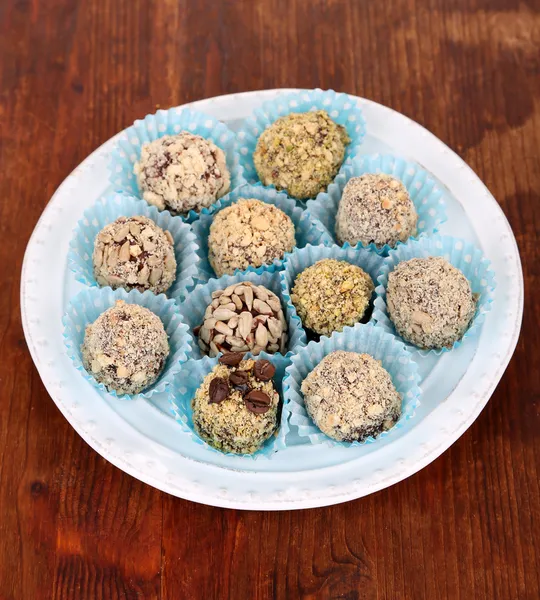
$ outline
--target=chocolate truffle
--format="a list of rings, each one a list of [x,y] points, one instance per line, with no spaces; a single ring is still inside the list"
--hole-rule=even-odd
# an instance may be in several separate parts
[[[251,454],[259,450],[266,440],[273,434],[277,427],[279,396],[274,387],[271,377],[275,370],[269,361],[256,361],[249,359],[230,365],[219,363],[206,377],[197,391],[192,402],[193,418],[194,427],[198,435],[210,445],[223,452],[242,454]],[[258,362],[265,362],[264,368],[256,368]],[[265,372],[260,380],[261,372]]]
[[[476,307],[476,299],[471,290],[469,282],[460,270],[441,257],[430,257],[426,258],[415,258],[399,263],[389,275],[386,296],[388,314],[400,336],[410,343],[424,349],[449,348],[464,335],[475,313]]]
[[[276,259],[280,259],[295,247],[295,231],[293,223],[289,216],[275,206],[255,199],[243,199],[220,211],[216,214],[211,225],[208,241],[210,263],[218,277],[227,274],[233,274],[236,269],[244,270],[251,266],[256,267],[271,263]]]
[[[325,191],[337,174],[344,159],[346,147],[350,140],[344,127],[335,123],[324,110],[302,113],[292,113],[278,119],[263,132],[258,140],[253,159],[259,178],[264,185],[273,185],[279,190],[286,190],[289,195],[298,199],[314,198],[320,192]]]
[[[347,242],[353,247],[359,242],[366,246],[373,242],[379,248],[387,244],[393,248],[399,241],[404,242],[410,237],[416,235],[417,214],[413,203],[405,187],[401,181],[389,175],[383,174],[366,174],[359,177],[352,177],[345,187],[340,201],[336,218],[336,238],[341,245]]]
[[[303,381],[301,387],[307,412],[320,430],[332,439],[342,442],[363,441],[366,437],[378,435],[394,426],[401,414],[401,397],[395,388],[388,372],[371,355],[352,352],[336,351],[325,357]]]
[[[173,239],[170,233],[157,226],[154,221],[144,216],[134,216],[132,217],[121,217],[103,228],[96,237],[93,255],[94,275],[99,285],[113,288],[136,289],[140,291],[150,290],[157,294],[164,292],[169,288],[176,278],[176,263]]]
[[[109,391],[115,391],[119,394],[137,394],[153,384],[161,373],[169,353],[168,338],[160,318],[148,309],[144,307],[118,300],[115,305],[104,312],[91,324],[86,327],[85,337],[82,346],[82,361],[85,368],[99,382],[104,384]]]
[[[140,159],[133,167],[142,196],[149,204],[154,205],[161,210],[166,209],[179,214],[187,214],[190,210],[199,211],[203,208],[208,207],[229,191],[230,185],[230,174],[226,165],[225,153],[211,141],[185,131],[174,135],[166,135],[153,141],[143,144]]]
[[[305,327],[318,334],[328,335],[335,331],[340,331],[346,326],[352,326],[363,318],[374,290],[374,285],[369,275],[359,267],[350,263],[333,259],[322,259],[300,273],[296,278],[291,294],[291,299]]]
[[[217,290],[212,293],[212,302],[206,309],[203,323],[196,331],[200,348],[203,353],[214,357],[220,352],[250,352],[256,356],[263,351],[270,353],[285,353],[288,336],[287,332],[288,328],[279,297],[263,286],[246,281],[233,284],[223,290]]]

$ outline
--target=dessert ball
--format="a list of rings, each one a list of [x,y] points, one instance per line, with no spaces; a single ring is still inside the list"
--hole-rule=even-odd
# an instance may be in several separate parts
[[[121,287],[127,290],[136,289],[142,292],[148,290],[158,294],[166,291],[176,279],[176,263],[173,239],[169,231],[164,231],[152,220],[144,216],[134,216],[132,217],[121,217],[103,228],[97,236],[94,244],[93,261],[95,278],[99,285],[112,287],[114,289]]]
[[[410,343],[424,349],[451,348],[456,341],[460,340],[468,328],[476,309],[476,299],[471,290],[469,282],[460,270],[441,257],[430,257],[426,258],[415,258],[399,263],[393,271],[389,274],[386,299],[388,314],[400,336]]]
[[[291,299],[305,327],[320,335],[328,335],[335,331],[340,331],[346,326],[351,326],[362,320],[367,309],[374,289],[374,285],[369,275],[359,267],[350,263],[333,259],[322,259],[306,269],[297,276],[291,294]]]
[[[366,437],[378,435],[394,426],[401,414],[401,397],[395,388],[387,371],[371,355],[352,352],[336,351],[326,356],[303,381],[301,387],[307,411],[318,428],[330,438],[342,442],[363,441]]]
[[[226,165],[226,158],[224,152],[212,142],[198,135],[183,131],[175,135],[166,135],[151,142],[143,144],[140,159],[134,166],[134,170],[142,196],[148,203],[156,206],[161,210],[166,209],[179,214],[186,214],[191,210],[198,211],[211,205],[228,192],[230,187],[230,174]]]
[[[196,393],[192,403],[194,427],[199,436],[210,445],[223,452],[241,454],[251,454],[259,450],[266,440],[273,434],[277,427],[279,396],[274,387],[272,380],[276,368],[267,360],[242,360],[242,352],[222,356],[219,363],[206,377]]]
[[[300,199],[314,198],[319,192],[324,191],[336,176],[343,162],[347,145],[350,141],[345,128],[331,120],[326,111],[320,110],[303,113],[292,113],[278,119],[262,133],[258,140],[253,159],[259,178],[264,185],[273,185],[279,190],[286,190],[290,196]]]
[[[243,199],[218,212],[213,219],[208,240],[209,254],[209,261],[218,277],[227,274],[233,274],[236,269],[244,270],[251,266],[256,267],[273,262],[273,260],[283,258],[284,254],[291,251],[295,245],[295,231],[293,223],[289,216],[275,206],[255,199]]]
[[[286,352],[288,333],[288,328],[279,297],[263,286],[247,281],[231,285],[223,290],[217,290],[212,293],[212,302],[206,309],[204,321],[194,332],[198,337],[198,343],[202,353],[215,356],[220,352],[250,352],[256,356],[263,351],[269,353]]]
[[[118,300],[115,305],[104,312],[92,324],[87,326],[82,347],[82,361],[85,368],[99,382],[104,384],[109,391],[115,391],[119,394],[135,394],[139,393],[154,383],[162,371],[169,353],[168,338],[160,318],[148,309],[144,307]]]
[[[383,174],[366,174],[359,177],[352,177],[345,187],[340,201],[336,218],[336,236],[340,244],[347,242],[353,247],[359,242],[366,246],[373,242],[379,248],[387,244],[393,248],[399,241],[404,242],[410,237],[416,235],[417,214],[413,203],[405,187],[401,181],[389,175]]]

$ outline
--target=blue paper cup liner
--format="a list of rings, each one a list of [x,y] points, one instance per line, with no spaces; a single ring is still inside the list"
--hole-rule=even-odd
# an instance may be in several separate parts
[[[388,275],[400,262],[415,258],[434,256],[442,256],[462,272],[469,282],[473,293],[478,295],[477,305],[475,314],[468,329],[461,340],[455,342],[452,348],[447,348],[424,350],[403,341],[409,350],[417,352],[424,356],[431,354],[439,355],[460,346],[464,340],[478,335],[480,327],[491,307],[496,286],[495,275],[490,266],[490,261],[484,258],[482,251],[473,244],[462,239],[453,237],[436,235],[414,241],[410,241],[390,253],[383,263],[377,281],[376,296],[373,317],[377,328],[381,328],[399,337],[392,322],[388,317],[386,301],[386,289],[388,282]]]
[[[235,135],[225,124],[206,114],[185,108],[172,108],[167,110],[159,110],[153,114],[147,115],[144,119],[135,121],[133,125],[121,133],[112,153],[109,164],[109,178],[112,188],[116,191],[128,193],[142,199],[141,195],[133,169],[135,164],[140,159],[142,144],[153,141],[165,135],[175,135],[182,131],[187,131],[211,141],[225,152],[227,166],[231,176],[230,191],[245,183],[236,148],[236,140]],[[199,212],[192,210],[186,215],[178,215],[185,221],[190,223],[197,219],[200,214],[211,214],[219,205],[219,200],[211,206],[203,209]]]
[[[193,335],[194,328],[201,325],[204,320],[204,314],[208,306],[212,301],[212,292],[224,289],[234,283],[249,281],[256,285],[262,285],[277,295],[281,300],[282,307],[288,327],[287,357],[299,348],[306,345],[306,336],[295,310],[290,307],[282,298],[280,274],[276,272],[266,272],[260,273],[248,272],[231,275],[226,275],[218,279],[210,279],[207,283],[198,285],[179,306],[182,317],[189,329],[191,348],[191,359],[196,360],[204,357],[198,345],[197,337]],[[278,353],[270,356],[280,356]]]
[[[361,268],[370,276],[375,287],[377,283],[377,277],[382,266],[383,260],[380,256],[362,248],[343,248],[336,245],[326,246],[313,246],[309,245],[290,254],[285,259],[284,269],[280,272],[282,292],[282,296],[290,311],[296,311],[290,296],[297,276],[306,269],[322,259],[332,259],[348,262]]]
[[[220,209],[224,208],[243,198],[253,198],[276,206],[291,218],[295,228],[296,247],[301,248],[309,244],[315,245],[331,243],[331,238],[318,220],[314,218],[301,208],[296,205],[295,201],[288,197],[285,193],[259,186],[246,185],[222,197]],[[197,222],[193,223],[192,228],[196,236],[197,252],[199,257],[198,272],[198,279],[200,283],[217,276],[216,275],[208,260],[208,239],[210,228],[214,215],[203,215]],[[261,273],[267,271],[276,271],[283,266],[284,259],[276,259],[272,263],[255,268],[250,266],[245,272],[252,272]]]
[[[420,377],[416,363],[401,341],[383,330],[372,325],[372,324],[344,328],[343,332],[335,333],[330,337],[322,338],[320,342],[311,342],[292,357],[291,365],[286,369],[286,375],[283,382],[284,394],[284,413],[288,413],[290,424],[298,427],[298,435],[303,438],[307,438],[312,445],[324,443],[331,446],[354,446],[371,443],[390,435],[403,426],[413,416],[420,403],[421,391],[419,385]],[[400,418],[390,430],[382,432],[376,437],[369,437],[361,442],[336,442],[320,431],[307,413],[301,388],[302,382],[324,357],[337,350],[365,353],[380,361],[391,377],[393,383],[402,398],[402,413]]]
[[[148,291],[143,293],[133,290],[128,293],[122,289],[114,290],[107,288],[89,288],[79,293],[69,304],[63,317],[64,331],[63,335],[67,353],[76,368],[94,387],[115,397],[124,399],[149,398],[154,394],[162,392],[170,385],[175,374],[181,369],[181,365],[188,360],[190,349],[190,338],[187,325],[183,321],[175,301],[167,298],[162,294],[157,296]],[[169,339],[170,352],[162,372],[158,379],[142,393],[134,395],[119,395],[114,391],[108,391],[106,387],[85,370],[82,361],[81,347],[84,340],[86,326],[91,324],[105,311],[115,305],[117,300],[123,300],[127,303],[143,306],[149,309],[161,319]]]
[[[335,233],[337,211],[345,186],[351,178],[370,173],[382,173],[391,175],[403,182],[414,204],[418,215],[417,228],[417,235],[408,239],[415,240],[422,236],[434,234],[447,219],[446,212],[446,204],[443,191],[430,175],[416,163],[393,155],[385,155],[375,154],[362,156],[358,155],[344,166],[343,171],[329,187],[327,191],[319,194],[316,199],[308,201],[307,206],[308,211],[321,222],[335,243],[339,244]],[[386,245],[380,248],[372,243],[365,247],[383,256],[387,256],[392,247]],[[364,247],[360,241],[357,246]],[[404,243],[398,242],[396,248]],[[345,247],[351,245],[346,242]]]
[[[330,90],[315,89],[283,94],[263,103],[262,107],[254,111],[253,115],[244,121],[244,125],[237,134],[239,156],[247,183],[256,183],[260,182],[254,163],[253,157],[259,137],[265,129],[271,125],[279,118],[292,113],[303,113],[316,110],[325,110],[333,121],[345,127],[351,142],[347,145],[344,162],[339,172],[342,171],[346,160],[354,157],[357,153],[365,135],[366,129],[365,120],[357,98]]]
[[[176,279],[166,293],[167,297],[179,297],[187,290],[195,285],[199,260],[195,236],[189,225],[183,222],[181,218],[172,215],[167,211],[159,211],[156,207],[148,205],[145,201],[139,200],[129,195],[112,192],[103,196],[91,207],[84,212],[83,218],[79,220],[73,234],[68,254],[68,265],[73,272],[77,280],[86,285],[100,287],[94,277],[92,257],[95,239],[99,232],[108,224],[114,222],[118,217],[144,216],[153,220],[159,227],[170,232],[174,241],[175,256],[177,264]]]
[[[211,446],[196,434],[193,422],[191,404],[197,390],[205,378],[217,364],[218,358],[205,358],[201,360],[190,360],[175,377],[168,395],[172,414],[184,432],[189,434],[194,442],[205,447],[212,452],[238,458],[271,458],[277,451],[286,447],[286,437],[289,430],[289,425],[283,409],[278,414],[279,426],[275,433],[268,439],[258,451],[252,454],[245,454],[225,453]],[[290,363],[290,358],[279,355],[271,355],[263,352],[257,357],[271,361],[277,369],[273,379],[274,385],[280,397],[281,405],[283,405],[283,380],[286,368]]]

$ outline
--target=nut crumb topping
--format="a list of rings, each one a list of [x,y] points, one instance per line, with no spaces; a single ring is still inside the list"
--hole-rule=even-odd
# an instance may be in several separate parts
[[[286,190],[290,196],[300,199],[314,198],[319,192],[324,191],[336,176],[344,159],[346,146],[350,141],[345,128],[335,123],[324,110],[302,113],[292,113],[278,119],[260,135],[253,158],[255,166],[261,182],[265,185],[273,185],[279,190]]]
[[[225,274],[233,274],[236,269],[244,270],[251,266],[256,267],[273,262],[273,260],[283,258],[284,254],[291,251],[295,245],[295,231],[293,223],[289,216],[275,206],[256,199],[243,199],[221,210],[216,214],[211,225],[208,241],[209,251],[209,262],[219,278]]]
[[[176,135],[166,135],[153,141],[143,144],[140,159],[133,167],[143,197],[148,203],[156,206],[161,210],[167,209],[178,214],[186,214],[191,210],[198,211],[211,205],[228,192],[230,187],[230,174],[226,165],[225,153],[211,141],[183,130]]]
[[[370,436],[375,436],[394,426],[401,414],[401,397],[394,386],[388,372],[371,355],[352,352],[335,351],[325,357],[303,381],[301,387],[307,411],[319,429],[328,436],[338,441],[361,441]]]
[[[359,177],[352,177],[345,187],[340,201],[336,218],[336,236],[340,244],[347,242],[353,246],[360,242],[366,246],[373,242],[379,248],[387,244],[393,248],[398,241],[405,242],[408,238],[416,234],[417,214],[413,203],[405,187],[401,181],[387,174],[365,174]]]

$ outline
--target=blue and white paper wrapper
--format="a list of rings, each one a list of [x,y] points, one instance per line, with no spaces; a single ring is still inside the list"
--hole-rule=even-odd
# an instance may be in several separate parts
[[[308,211],[321,222],[336,244],[338,243],[335,232],[337,211],[346,184],[352,177],[356,177],[369,173],[382,173],[391,175],[403,182],[415,206],[418,215],[417,228],[417,236],[408,238],[413,240],[425,235],[434,234],[446,220],[446,205],[443,192],[430,175],[416,163],[393,155],[375,155],[356,156],[352,161],[345,165],[342,171],[328,187],[327,192],[321,192],[315,200],[308,201],[307,206]],[[387,245],[379,248],[372,242],[367,247],[371,250],[385,257],[392,248]],[[396,248],[404,243],[398,242]],[[364,246],[359,241],[358,246]],[[343,246],[350,246],[347,242]]]
[[[205,447],[212,452],[240,458],[247,457],[255,459],[260,458],[271,458],[274,453],[281,449],[285,448],[285,439],[289,429],[289,425],[283,409],[279,416],[280,425],[274,435],[270,437],[258,451],[253,454],[246,454],[224,453],[212,447],[199,437],[194,428],[192,414],[191,402],[204,379],[212,370],[219,359],[206,357],[201,360],[190,360],[175,377],[169,392],[169,399],[172,413],[184,432],[189,433],[194,442]],[[290,363],[290,358],[279,355],[272,355],[262,352],[258,358],[266,359],[272,362],[276,368],[276,372],[273,378],[274,385],[279,394],[281,401],[283,397],[283,380],[286,368]]]
[[[330,90],[314,89],[282,94],[271,100],[264,102],[261,108],[255,110],[252,116],[247,119],[237,135],[239,155],[245,178],[248,183],[260,183],[254,164],[253,157],[258,139],[262,132],[278,119],[291,113],[303,113],[315,110],[325,110],[333,121],[345,127],[351,141],[347,146],[342,170],[346,160],[354,157],[357,153],[365,135],[366,129],[365,120],[357,98]]]
[[[203,113],[180,107],[166,110],[159,110],[153,114],[147,115],[144,119],[135,121],[133,125],[120,134],[118,141],[112,153],[109,165],[109,178],[112,188],[116,191],[129,193],[137,197],[142,198],[133,169],[135,164],[140,158],[142,145],[147,142],[153,141],[165,135],[174,135],[182,131],[186,131],[212,141],[224,151],[231,178],[230,191],[245,183],[236,148],[236,140],[235,135],[226,125],[212,117]],[[219,205],[219,200],[208,208],[204,208],[199,212],[192,210],[186,215],[179,215],[183,220],[190,223],[197,219],[200,214],[211,214]]]
[[[247,185],[230,193],[222,198],[220,208],[225,208],[243,198],[253,198],[276,206],[291,218],[295,228],[296,247],[301,248],[309,244],[315,245],[331,243],[331,238],[319,221],[297,206],[294,200],[288,197],[285,193],[259,186]],[[197,251],[200,260],[198,266],[199,272],[198,277],[201,282],[217,276],[216,275],[208,260],[208,237],[214,215],[203,215],[197,222],[193,223],[192,228],[196,236]],[[284,263],[283,259],[276,259],[272,263],[255,268],[250,266],[245,272],[254,272],[261,273],[265,271],[274,271],[280,269]]]
[[[399,337],[387,313],[386,296],[386,287],[388,283],[388,275],[400,262],[415,258],[434,256],[442,256],[463,273],[470,283],[473,294],[478,294],[477,307],[472,322],[461,340],[455,342],[452,348],[425,350],[403,341],[409,350],[418,352],[423,356],[430,354],[439,355],[460,346],[465,339],[477,337],[481,325],[490,309],[496,285],[494,273],[490,266],[490,261],[483,257],[482,251],[473,244],[462,239],[453,237],[436,235],[409,242],[392,251],[384,261],[378,277],[373,317],[377,328],[381,328]]]
[[[92,256],[96,237],[103,227],[122,216],[128,217],[141,215],[152,219],[159,227],[170,232],[174,241],[175,258],[177,262],[176,279],[166,293],[168,297],[180,297],[184,292],[195,284],[199,259],[194,234],[188,224],[184,223],[180,217],[173,216],[167,211],[159,211],[156,207],[148,205],[145,201],[123,194],[111,192],[101,197],[94,205],[85,211],[83,217],[78,223],[74,231],[68,254],[68,264],[76,279],[84,284],[92,286],[99,286],[94,277]]]
[[[278,272],[266,272],[260,273],[249,272],[232,275],[225,275],[218,279],[212,278],[205,284],[199,284],[178,307],[184,321],[188,326],[191,339],[191,358],[195,360],[203,357],[197,342],[197,337],[193,335],[193,329],[202,324],[207,306],[212,302],[212,292],[224,289],[234,283],[249,281],[256,285],[262,285],[277,295],[281,300],[282,307],[288,327],[287,358],[294,351],[306,345],[306,336],[295,310],[289,306],[281,297],[281,280]],[[276,354],[270,356],[280,356]]]
[[[74,365],[81,373],[85,379],[98,389],[115,397],[125,399],[134,399],[139,397],[148,398],[157,393],[162,392],[170,385],[175,374],[181,369],[181,365],[188,360],[190,348],[190,338],[187,325],[183,321],[178,311],[178,307],[173,299],[168,299],[162,294],[157,296],[148,291],[143,293],[133,290],[128,293],[122,289],[114,290],[107,288],[89,288],[79,293],[69,304],[63,318],[64,330],[63,335],[67,353]],[[160,376],[154,384],[138,395],[119,395],[114,391],[109,392],[103,384],[97,382],[93,376],[86,371],[83,365],[81,349],[84,339],[86,326],[92,323],[106,310],[115,305],[117,300],[123,300],[127,303],[140,305],[149,309],[161,319],[169,339],[170,352],[163,370]]]
[[[343,248],[336,245],[328,246],[313,246],[309,245],[304,248],[296,250],[287,256],[284,266],[284,270],[280,272],[282,287],[282,296],[291,311],[295,309],[290,296],[297,276],[306,269],[320,260],[327,259],[333,259],[341,261],[346,261],[363,269],[372,279],[374,286],[377,286],[377,277],[382,266],[383,260],[380,256],[362,248]]]
[[[311,444],[325,443],[331,446],[355,446],[374,442],[392,434],[403,426],[413,415],[420,403],[421,391],[419,387],[420,377],[416,364],[402,342],[383,330],[372,325],[372,324],[344,328],[343,332],[333,334],[330,338],[325,337],[319,342],[311,342],[292,357],[292,363],[286,370],[286,376],[283,383],[284,391],[284,412],[289,414],[290,424],[296,426],[300,437],[309,439]],[[309,416],[305,407],[301,386],[303,381],[325,356],[337,350],[366,353],[379,360],[390,375],[394,385],[402,397],[402,415],[393,428],[380,434],[376,437],[370,436],[362,442],[336,442],[320,431]]]

